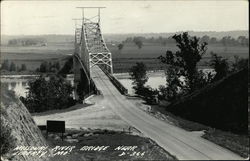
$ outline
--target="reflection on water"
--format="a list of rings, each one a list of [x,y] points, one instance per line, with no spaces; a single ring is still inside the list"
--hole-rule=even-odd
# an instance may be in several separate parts
[[[1,77],[1,83],[3,83],[7,85],[8,89],[8,90],[12,90],[15,91],[15,92],[17,96],[21,96],[26,97],[26,96],[28,92],[28,81],[33,79],[37,76],[28,76],[31,78],[22,78],[19,76],[16,77],[12,75],[12,76],[5,77]],[[70,81],[71,85],[73,85],[74,81],[73,83],[73,79],[72,77],[68,77],[67,80]]]
[[[8,86],[8,89],[11,90],[15,91],[15,93],[19,96],[24,96],[25,98],[27,90],[26,87],[27,89],[27,82],[18,81],[18,79],[16,82],[12,82],[8,83],[6,82]]]
[[[18,77],[11,76],[11,78],[7,77],[3,78],[1,78],[1,82],[7,84],[9,90],[11,90],[15,91],[16,95],[26,97],[28,90],[28,81],[35,78],[35,75],[33,78],[32,75],[29,79],[25,79]],[[150,86],[153,88],[158,88],[159,85],[164,85],[166,84],[166,80],[164,75],[156,75],[152,76],[149,76],[148,82],[145,84]],[[117,77],[122,84],[128,89],[129,94],[134,94],[134,90],[132,88],[132,80],[127,77],[126,75],[125,79],[123,76],[117,76]],[[70,81],[71,85],[73,86],[74,84],[73,77],[67,77],[67,80]]]
[[[166,78],[161,76],[150,76],[146,84],[147,87],[147,85],[153,88],[158,88],[160,84],[161,85],[166,85]],[[127,78],[123,79],[119,79],[119,80],[124,86],[124,87],[128,89],[128,93],[131,95],[135,94],[134,93],[134,89],[131,87],[133,86],[132,83],[133,81],[130,79]]]
[[[1,81],[2,83],[6,83],[8,85],[8,89],[11,90],[15,91],[15,93],[19,96],[27,97],[26,96],[26,95],[28,91],[28,81],[35,78],[37,76],[28,76],[28,78],[22,78],[22,76],[17,76],[11,75],[13,76],[1,77]],[[153,72],[148,74],[149,78],[146,84],[153,88],[158,88],[160,84],[161,85],[166,85],[166,78],[164,72]],[[133,95],[134,93],[132,82],[128,73],[123,73],[121,74],[114,74],[117,79],[128,89],[128,93]],[[74,85],[73,76],[74,75],[67,75],[67,77],[66,79],[70,82],[72,86]],[[213,71],[210,69],[205,69],[204,72]]]

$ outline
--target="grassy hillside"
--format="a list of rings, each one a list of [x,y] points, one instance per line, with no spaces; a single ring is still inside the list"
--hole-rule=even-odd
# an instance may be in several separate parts
[[[247,89],[248,82],[247,73],[247,69],[244,69],[206,87],[187,96],[183,98],[179,101],[168,106],[167,110],[175,114],[183,117],[187,119],[207,125],[213,127],[232,132],[239,133],[247,134],[248,130],[248,94]]]

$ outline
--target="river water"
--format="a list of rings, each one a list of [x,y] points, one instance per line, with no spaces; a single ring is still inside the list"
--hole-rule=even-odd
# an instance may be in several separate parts
[[[21,96],[26,97],[28,90],[28,81],[35,79],[39,76],[37,75],[2,75],[1,78],[1,83],[6,84],[8,90],[13,90],[16,94],[17,96]],[[73,77],[71,76],[67,76],[67,80],[73,85]]]
[[[39,75],[2,75],[1,78],[1,83],[7,84],[6,85],[10,91],[11,90],[15,91],[16,95],[26,97],[28,90],[28,81],[36,78]],[[154,72],[156,73],[150,72],[148,81],[148,82],[145,84],[150,86],[153,88],[158,88],[159,85],[165,85],[166,83],[166,81],[165,76],[163,72]],[[118,73],[113,75],[128,89],[128,93],[132,95],[133,93],[134,95],[134,91],[132,88],[132,81],[128,73]],[[73,75],[68,75],[66,79],[73,85]]]
[[[146,83],[146,87],[147,85],[153,88],[157,88],[161,85],[166,85],[166,77],[163,71],[159,71],[157,72],[148,72],[148,78],[149,78],[147,82]],[[133,86],[132,82],[133,82],[130,78],[129,74],[127,73],[123,73],[119,74],[114,74],[114,75],[124,86],[124,87],[128,89],[128,93],[131,95],[135,94],[134,93]]]
[[[28,81],[36,78],[39,75],[2,75],[1,78],[1,83],[3,83],[7,84],[8,89],[11,90],[15,91],[15,93],[19,96],[21,96],[26,97],[28,90]],[[147,85],[153,88],[157,88],[161,85],[166,85],[166,77],[164,71],[159,71],[155,72],[148,72],[148,76],[149,78],[146,84]],[[134,93],[132,82],[128,73],[117,73],[113,75],[124,85],[124,87],[128,89],[128,93],[131,95],[135,94]],[[67,78],[66,78],[73,86],[73,75],[67,75]],[[203,69],[203,71],[208,72],[213,72],[213,70],[209,69]]]

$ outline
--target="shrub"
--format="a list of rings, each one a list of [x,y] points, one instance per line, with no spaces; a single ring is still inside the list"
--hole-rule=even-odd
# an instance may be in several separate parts
[[[147,69],[146,65],[142,62],[136,62],[136,65],[131,67],[130,72],[131,80],[132,78],[133,82],[132,84],[134,85],[133,88],[134,89],[136,94],[139,95],[143,95],[144,93],[144,91],[143,91],[145,87],[144,86],[148,79],[147,73]]]
[[[75,104],[75,102],[73,99],[72,94],[73,88],[70,83],[66,81],[63,77],[55,75],[48,76],[48,80],[44,79],[46,78],[42,76],[32,81],[28,82],[29,86],[28,89],[29,89],[28,93],[27,98],[23,98],[23,97],[20,98],[21,100],[26,106],[30,112],[39,112],[56,109],[62,109],[66,108]]]

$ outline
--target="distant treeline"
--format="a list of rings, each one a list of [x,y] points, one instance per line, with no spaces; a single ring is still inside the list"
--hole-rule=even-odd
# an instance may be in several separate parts
[[[54,73],[58,72],[60,69],[60,62],[58,61],[51,62],[49,61],[43,61],[40,66],[40,67],[36,69],[36,72],[47,73],[49,72],[52,73],[50,72]]]
[[[8,45],[13,46],[29,46],[38,45],[38,44],[42,46],[46,46],[46,40],[41,38],[21,38],[17,39],[12,39],[8,41]]]
[[[229,46],[227,45],[234,46],[249,46],[249,38],[248,38],[244,36],[240,36],[236,39],[230,36],[226,36],[221,39],[217,39],[216,37],[210,37],[206,35],[204,36],[199,38],[200,40],[200,42],[206,42],[209,44],[221,44],[224,46]],[[128,43],[134,43],[134,42],[139,40],[144,43],[156,43],[164,45],[172,43],[175,43],[175,40],[171,37],[165,37],[159,36],[158,38],[150,37],[152,38],[147,38],[140,36],[136,37],[129,37],[123,42]]]
[[[26,64],[21,64],[21,66],[16,65],[15,63],[11,61],[11,62],[8,60],[4,60],[2,64],[1,65],[1,71],[6,70],[4,71],[9,71],[13,72],[15,71],[19,72],[22,71],[26,71],[27,69]]]

